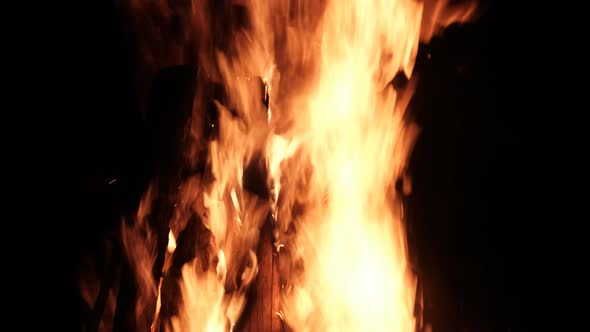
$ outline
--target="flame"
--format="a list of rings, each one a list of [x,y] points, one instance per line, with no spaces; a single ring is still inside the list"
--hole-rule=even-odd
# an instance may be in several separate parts
[[[475,4],[448,9],[445,1],[425,6],[431,16],[423,19],[424,3],[411,0],[333,0],[326,2],[314,40],[318,40],[320,48],[311,55],[312,73],[307,81],[308,88],[294,98],[298,115],[293,119],[290,146],[279,139],[274,140],[270,169],[275,183],[279,237],[277,245],[282,263],[284,319],[295,331],[410,331],[419,326],[414,317],[416,282],[408,257],[401,201],[393,185],[396,179],[403,179],[405,193],[412,189],[404,167],[419,130],[405,114],[415,81],[404,91],[396,91],[389,82],[397,72],[402,72],[409,78],[412,74],[419,42],[428,40],[443,27],[455,22],[463,22],[473,15]],[[282,169],[277,169],[278,160],[283,161]],[[299,150],[293,154],[293,145]],[[422,22],[428,25],[421,30]]]
[[[139,14],[159,10],[166,25],[177,16],[183,25],[182,43],[195,44],[198,52],[193,55],[200,67],[187,151],[190,168],[205,151],[207,169],[182,180],[176,196],[171,220],[157,220],[170,226],[161,281],[152,280],[156,240],[146,221],[155,188],[150,187],[139,209],[136,223],[122,228],[123,245],[136,277],[137,291],[136,320],[145,320],[148,314],[152,331],[226,331],[235,329],[246,304],[246,294],[258,272],[258,259],[255,254],[262,225],[270,216],[273,221],[281,284],[281,307],[272,310],[295,331],[413,331],[418,324],[414,316],[416,281],[408,256],[401,201],[393,183],[402,178],[406,195],[412,190],[405,166],[419,131],[406,112],[415,82],[398,92],[390,82],[399,71],[411,78],[420,41],[427,41],[443,27],[457,21],[464,22],[474,15],[474,5],[449,7],[447,1],[423,2],[412,0],[281,0],[273,1],[243,0],[225,1],[191,0],[183,11],[162,1],[143,5],[134,0],[129,5]],[[260,192],[251,182],[248,168],[265,168],[265,172],[256,173],[269,195]],[[217,121],[208,122],[204,115],[212,98]],[[165,63],[186,57],[172,51],[160,60]],[[156,64],[154,47],[143,46],[151,52],[145,61]],[[213,137],[204,136],[204,124],[215,129]],[[215,84],[223,87],[222,95],[213,93]],[[149,38],[161,38],[163,29]]]
[[[319,68],[311,93],[305,96],[304,115],[298,118],[307,135],[301,148],[313,171],[303,190],[284,192],[283,204],[279,209],[291,210],[304,196],[305,214],[296,222],[297,234],[291,244],[291,259],[299,257],[304,267],[288,286],[285,298],[285,319],[296,331],[411,331],[415,325],[413,311],[416,282],[408,264],[404,230],[396,200],[396,194],[391,188],[392,181],[403,173],[406,159],[417,132],[416,128],[407,124],[404,108],[397,103],[398,95],[388,82],[399,70],[411,76],[419,40],[422,5],[414,1],[347,1],[327,2],[321,26],[321,48],[319,56]],[[292,212],[282,214],[287,220]]]
[[[134,273],[136,286],[138,295],[136,299],[135,311],[135,315],[138,325],[143,329],[147,329],[151,316],[150,311],[153,304],[153,300],[157,298],[158,290],[152,272],[153,267],[156,254],[156,242],[155,233],[151,231],[148,221],[148,217],[151,209],[151,204],[154,198],[154,188],[150,186],[142,199],[138,209],[135,222],[128,224],[124,222],[121,229],[121,234],[124,251]]]
[[[422,22],[421,35],[421,41],[428,42],[435,35],[441,32],[446,27],[455,23],[465,23],[474,20],[477,16],[478,3],[474,1],[455,4],[451,4],[451,0],[438,0],[434,1],[424,1],[424,17]]]

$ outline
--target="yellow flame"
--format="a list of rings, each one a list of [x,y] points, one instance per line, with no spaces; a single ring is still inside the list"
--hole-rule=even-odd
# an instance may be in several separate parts
[[[182,276],[181,289],[184,299],[184,303],[180,318],[173,318],[171,322],[172,331],[205,331],[210,332],[226,330],[226,323],[225,314],[222,309],[223,305],[224,288],[223,283],[225,276],[214,271],[207,271],[204,273],[198,273],[196,264],[187,264],[182,269]]]
[[[286,320],[296,331],[412,331],[415,325],[413,314],[415,283],[408,261],[404,230],[396,202],[391,193],[392,180],[401,174],[416,131],[404,122],[404,108],[396,107],[396,92],[388,83],[398,70],[411,75],[419,40],[422,5],[412,0],[389,1],[345,1],[328,1],[321,27],[321,49],[318,72],[312,92],[306,96],[305,116],[296,119],[305,123],[298,127],[308,129],[302,148],[313,166],[313,174],[305,190],[312,193],[307,204],[310,211],[300,222],[295,244],[303,260],[303,272],[285,298]],[[304,193],[293,190],[285,201],[298,201]]]

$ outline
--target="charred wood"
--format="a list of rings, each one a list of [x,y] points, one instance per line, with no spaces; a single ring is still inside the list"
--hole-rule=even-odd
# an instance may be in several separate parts
[[[169,227],[168,223],[173,212],[176,189],[180,183],[180,175],[179,171],[182,161],[184,141],[186,140],[186,130],[178,130],[186,127],[192,111],[196,81],[196,68],[192,66],[177,66],[164,69],[156,75],[154,80],[147,119],[149,152],[148,163],[154,182],[155,197],[148,219],[149,228],[156,235],[156,248],[155,259],[152,271],[153,280],[157,283],[162,275],[162,270],[168,242]],[[136,310],[137,286],[134,272],[127,260],[122,265],[121,280],[113,329],[115,331],[135,331],[146,327],[136,325]],[[143,313],[148,322],[154,315],[156,298],[152,298],[147,306],[148,311]]]

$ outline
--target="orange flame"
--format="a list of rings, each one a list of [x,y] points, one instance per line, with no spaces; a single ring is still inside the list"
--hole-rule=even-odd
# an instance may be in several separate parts
[[[151,203],[153,199],[153,187],[150,187],[145,194],[141,201],[137,214],[137,220],[129,225],[125,223],[122,224],[121,233],[123,248],[136,278],[136,284],[138,296],[136,300],[135,313],[139,325],[150,321],[150,306],[152,303],[152,299],[156,298],[157,294],[156,282],[153,278],[152,270],[156,254],[156,242],[155,235],[150,229],[147,220],[151,207]],[[148,326],[138,325],[143,329],[147,329]]]
[[[424,17],[422,22],[421,35],[421,41],[428,42],[435,35],[440,32],[446,27],[455,23],[466,23],[476,18],[478,6],[478,3],[474,1],[452,5],[450,4],[451,0],[438,0],[434,1],[424,1]]]

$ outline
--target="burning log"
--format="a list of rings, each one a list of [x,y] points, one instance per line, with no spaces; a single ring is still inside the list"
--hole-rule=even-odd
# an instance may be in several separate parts
[[[113,288],[117,278],[117,270],[121,262],[120,258],[122,253],[118,250],[118,246],[112,246],[115,248],[115,252],[111,255],[110,260],[102,279],[101,280],[99,292],[93,306],[88,318],[87,332],[94,332],[98,331],[100,323],[104,313],[111,290]]]
[[[210,157],[209,142],[222,139],[219,122],[219,107],[211,101],[218,101],[227,105],[226,89],[207,80],[192,65],[165,69],[155,78],[149,118],[150,147],[152,152],[149,165],[152,170],[151,198],[144,199],[151,205],[143,234],[135,242],[148,242],[148,250],[154,250],[154,261],[149,279],[157,290],[148,292],[148,298],[143,298],[145,290],[139,289],[138,272],[131,257],[124,259],[114,325],[114,331],[129,331],[149,329],[153,319],[152,330],[158,331],[166,328],[178,315],[184,301],[180,284],[186,266],[193,261],[197,263],[195,273],[199,274],[216,269],[219,259],[215,241],[223,243],[224,238],[214,239],[210,227],[192,207],[200,198],[194,195],[202,191],[214,181],[212,170],[205,162]],[[244,203],[243,211],[238,207],[238,218],[243,219],[243,223],[252,223],[250,230],[232,240],[240,242],[239,247],[256,249],[255,245],[258,241],[259,222],[263,221],[268,209],[269,190],[267,180],[266,161],[259,150],[245,168],[242,182],[243,192],[225,203],[232,205],[259,200],[260,204]],[[246,250],[233,253],[233,261],[227,272],[225,287],[228,299],[232,299],[235,293],[244,293],[258,270],[256,262],[250,265]],[[225,121],[244,121],[245,128],[263,128],[255,117],[243,119],[239,109],[227,109],[231,117]],[[166,252],[170,230],[177,235],[177,247],[168,259]],[[265,91],[262,80],[251,80],[253,88]],[[268,95],[263,93],[259,101],[261,108],[268,107]],[[175,215],[183,212],[185,216]],[[248,269],[254,269],[253,275]],[[265,145],[259,144],[261,150]]]
[[[274,226],[271,218],[268,218],[262,227],[260,240],[256,255],[258,258],[260,267],[258,277],[252,286],[248,294],[249,301],[235,329],[237,331],[267,331],[272,332],[285,331],[285,326],[282,320],[278,314],[280,306],[279,289],[278,258],[273,246],[273,240],[272,233]]]
[[[196,81],[196,68],[192,66],[181,66],[168,68],[160,72],[155,78],[153,86],[148,119],[149,145],[151,153],[149,157],[149,166],[153,173],[155,195],[148,220],[149,228],[155,235],[155,258],[152,270],[152,277],[155,281],[160,280],[168,241],[169,226],[168,221],[172,215],[176,189],[180,183],[178,171],[182,162],[182,148],[185,138],[185,131],[177,128],[184,128],[191,114]],[[142,327],[136,325],[136,287],[135,274],[128,260],[124,260],[121,275],[121,284],[118,296],[113,331],[134,331]],[[149,312],[145,313],[146,319],[153,316],[156,305],[156,297],[149,299],[147,306]],[[149,326],[152,322],[143,322],[144,328]]]

